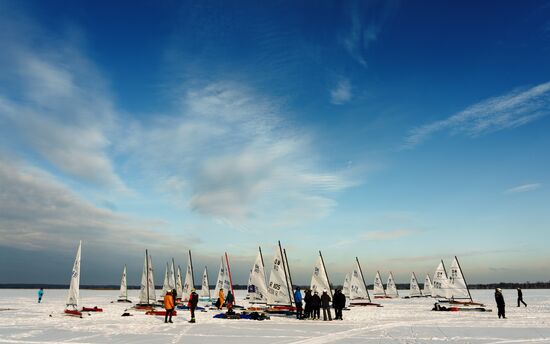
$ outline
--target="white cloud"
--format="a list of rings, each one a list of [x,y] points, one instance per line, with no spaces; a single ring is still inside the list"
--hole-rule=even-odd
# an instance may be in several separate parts
[[[467,136],[474,137],[497,131],[522,126],[550,114],[550,81],[525,90],[516,90],[501,96],[490,98],[473,105],[458,113],[445,119],[414,128],[409,133],[405,140],[404,148],[412,148],[420,144],[436,133],[448,130],[452,134],[463,134]]]
[[[184,244],[189,245],[189,241],[183,242],[182,238],[177,238],[150,230],[154,227],[161,227],[163,223],[156,221],[139,220],[104,209],[96,207],[74,193],[48,173],[29,165],[22,165],[0,157],[0,229],[0,235],[3,244],[13,248],[28,250],[61,251],[74,248],[75,242],[82,239],[88,247],[99,247],[105,251],[118,252],[123,244],[125,252],[140,252],[146,247],[161,250],[171,249],[176,250]]]
[[[330,90],[330,95],[331,103],[336,105],[340,105],[346,103],[350,101],[352,97],[352,89],[350,81],[347,79],[341,79],[337,84],[334,89]]]
[[[536,190],[542,187],[542,184],[538,183],[530,183],[532,184],[527,184],[521,185],[508,189],[503,192],[506,194],[510,194],[527,192]]]
[[[39,158],[57,172],[62,173],[79,181],[124,190],[125,186],[115,171],[109,152],[111,144],[109,136],[114,129],[118,116],[98,71],[80,52],[70,35],[56,39],[53,35],[48,35],[31,26],[23,28],[13,23],[5,29],[12,33],[0,36],[0,44],[5,48],[0,51],[0,73],[4,82],[0,86],[0,133],[6,146],[16,146],[19,152],[25,152],[34,159]],[[33,44],[33,39],[39,38],[45,44]]]
[[[349,175],[339,171],[327,173],[317,162],[307,134],[292,128],[284,119],[280,105],[275,101],[264,96],[241,84],[229,82],[217,82],[204,87],[188,90],[183,99],[181,114],[156,119],[151,123],[134,123],[131,132],[124,136],[128,143],[124,151],[131,156],[130,162],[166,185],[176,182],[178,195],[189,200],[189,207],[195,211],[238,227],[248,227],[252,221],[281,223],[280,214],[287,214],[286,220],[293,219],[300,222],[324,216],[337,204],[328,195],[355,184]],[[300,209],[300,216],[295,215],[296,209]]]
[[[399,230],[379,231],[370,231],[365,233],[361,235],[361,239],[371,241],[391,240],[398,239],[407,236],[413,235],[419,231],[407,229],[397,229]]]

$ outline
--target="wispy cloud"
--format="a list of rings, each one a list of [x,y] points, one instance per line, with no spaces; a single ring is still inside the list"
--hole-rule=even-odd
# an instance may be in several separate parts
[[[361,239],[371,241],[375,241],[390,240],[397,239],[408,236],[418,233],[418,230],[402,229],[397,230],[381,231],[370,231],[365,233],[360,236]]]
[[[528,184],[525,184],[521,185],[508,189],[503,192],[506,194],[510,194],[527,192],[536,190],[542,187],[542,184],[538,183],[532,183]]]
[[[406,138],[403,148],[410,149],[422,143],[438,132],[448,131],[452,134],[463,134],[470,137],[475,137],[489,133],[521,126],[534,121],[550,113],[550,81],[525,90],[516,90],[501,96],[490,98],[469,107],[453,116],[412,129]]]
[[[346,103],[350,101],[352,97],[352,89],[350,81],[347,79],[340,80],[330,92],[330,99],[332,104],[339,105]]]
[[[23,28],[13,22],[7,27],[0,27],[10,32],[0,35],[0,44],[3,48],[0,52],[0,73],[5,80],[9,80],[9,89],[0,89],[0,133],[7,146],[18,146],[20,152],[24,151],[35,159],[40,159],[54,170],[82,182],[124,190],[125,185],[115,171],[109,152],[110,147],[109,132],[114,129],[117,115],[106,87],[94,65],[79,52],[77,39],[72,39],[70,34],[57,39],[50,35],[45,35],[32,26]],[[40,41],[45,44],[33,44],[34,41]]]
[[[263,95],[240,83],[221,81],[204,86],[187,89],[178,115],[159,117],[152,123],[134,123],[131,130],[125,137],[127,154],[132,156],[129,163],[139,165],[139,169],[151,174],[167,186],[175,187],[180,198],[187,199],[189,208],[199,213],[239,227],[245,227],[253,221],[268,223],[279,223],[281,218],[301,222],[324,216],[337,204],[331,199],[330,194],[349,187],[355,183],[347,171],[327,171],[318,164],[308,135],[295,129],[284,119],[282,107],[277,101]]]

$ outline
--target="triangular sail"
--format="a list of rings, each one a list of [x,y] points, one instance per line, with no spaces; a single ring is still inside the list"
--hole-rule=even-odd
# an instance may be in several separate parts
[[[66,303],[66,306],[69,307],[69,306],[76,309],[78,305],[79,295],[80,269],[81,253],[81,242],[80,240],[78,247],[75,259],[73,266],[71,278],[69,291]]]
[[[383,285],[379,271],[378,270],[375,276],[373,290],[373,294],[376,296],[386,296],[386,292]]]
[[[314,267],[310,285],[310,289],[314,292],[318,292],[320,294],[325,290],[329,291],[329,295],[332,295],[332,293],[324,264],[322,257],[320,252],[320,254]]]
[[[286,273],[286,269],[280,246],[276,248],[269,280],[267,299],[267,303],[271,305],[292,305],[292,294],[289,295],[289,282]]]
[[[127,294],[127,274],[126,276],[127,270],[126,266],[125,264],[123,271],[121,279],[120,288],[119,299],[122,300],[126,300],[128,299]]]
[[[166,263],[166,267],[165,272],[163,285],[162,290],[162,296],[166,295],[168,291],[171,291],[172,289],[170,283],[170,276],[169,278],[170,272],[169,265],[170,264]]]
[[[192,288],[194,288],[194,281],[191,256],[191,251],[189,251],[189,257],[187,266],[185,279],[183,287],[183,293],[182,300],[184,301],[188,301]]]
[[[267,303],[267,285],[266,281],[265,272],[261,251],[259,251],[249,276],[248,291],[247,297],[251,302],[258,303]]]
[[[224,296],[227,296],[228,291],[230,290],[230,286],[229,275],[226,263],[224,256],[221,257],[221,262],[215,289],[215,297],[217,298],[219,294],[220,289],[222,289],[224,293]]]
[[[432,297],[437,297],[448,298],[448,289],[449,285],[448,276],[444,266],[443,261],[441,261],[436,269],[434,273],[432,285],[432,294],[431,292]]]
[[[177,298],[179,298],[181,299],[183,295],[183,289],[182,274],[180,266],[178,265],[177,273],[176,278],[176,286]]]
[[[342,292],[347,298],[350,298],[350,274],[346,274],[345,277],[343,285]]]
[[[169,273],[169,285],[171,289],[172,290],[176,289],[176,273],[174,260],[172,258],[172,262],[170,266]]]
[[[412,272],[411,277],[410,283],[410,287],[409,296],[412,297],[417,297],[422,296],[422,293],[419,286],[416,276],[414,272]]]
[[[427,274],[425,278],[423,289],[423,294],[426,296],[431,296],[432,294],[432,283],[430,278],[428,274]]]
[[[397,297],[399,296],[398,292],[394,279],[392,272],[390,272],[388,277],[386,289],[386,295],[392,297]]]
[[[200,297],[206,298],[206,297],[210,298],[210,294],[208,276],[207,268],[206,266],[203,273],[202,282],[200,293]]]
[[[141,282],[139,297],[139,303],[142,304],[147,304],[149,303],[148,292],[149,288],[148,287],[148,259],[147,250],[145,255],[143,268]]]
[[[457,257],[455,256],[452,263],[450,267],[449,286],[449,290],[446,296],[450,299],[467,299],[471,301],[472,299],[459,263]]]
[[[150,254],[148,256],[148,270],[147,279],[148,279],[147,286],[149,291],[148,292],[149,301],[145,303],[151,303],[151,304],[156,302],[156,295],[154,279],[154,271],[153,267],[152,258]]]
[[[370,296],[367,289],[359,262],[357,258],[350,278],[350,291],[349,300],[366,300],[369,302],[371,302]]]

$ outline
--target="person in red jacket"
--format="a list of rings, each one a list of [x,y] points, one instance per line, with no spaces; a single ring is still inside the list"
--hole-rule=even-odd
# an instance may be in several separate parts
[[[164,297],[165,318],[165,323],[169,323],[168,322],[172,323],[172,317],[175,305],[174,304],[174,299],[171,291],[168,291]]]
[[[192,289],[191,293],[189,297],[188,306],[190,310],[191,314],[191,320],[188,322],[191,323],[195,323],[195,310],[197,306],[199,297],[197,293],[195,292],[195,288],[192,288]]]

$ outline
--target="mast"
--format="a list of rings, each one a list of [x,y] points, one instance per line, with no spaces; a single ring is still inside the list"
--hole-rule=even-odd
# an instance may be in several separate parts
[[[210,289],[208,284],[207,288],[208,286],[209,298],[210,300],[211,298],[211,294]],[[208,280],[208,273],[207,266],[205,266],[205,269],[207,278]]]
[[[191,250],[189,250],[189,257],[191,269],[192,288],[192,289],[195,288],[194,273],[193,265],[192,260]]]
[[[356,257],[356,261],[358,265],[361,275],[365,290],[367,294],[368,300],[369,298],[369,302],[371,301],[370,296],[368,292],[367,286],[365,282],[364,277],[361,266],[359,262],[358,257]]]
[[[261,259],[262,265],[265,269],[264,259],[263,261],[263,255],[261,249],[261,247],[259,247],[259,251]]]
[[[380,282],[382,285],[383,290],[384,292],[384,296],[388,296],[387,295],[386,291],[387,285],[385,289],[382,281],[381,278],[381,276],[378,270],[377,271],[377,275],[380,280]]]
[[[124,267],[124,271],[125,287],[125,291],[126,301],[128,298],[128,294],[127,296],[128,292],[127,283],[127,278],[126,273],[127,275],[127,268],[125,263]]]
[[[333,295],[331,285],[326,268],[325,266],[323,257],[321,251],[319,251],[319,253],[325,274],[326,277],[329,285],[329,290],[331,298],[333,298]]]
[[[150,301],[149,290],[149,258],[148,251],[146,248],[146,252],[147,270],[147,303],[148,305]]]
[[[225,252],[226,263],[227,265],[227,270],[229,275],[231,291],[234,298],[234,300],[236,300],[235,295],[233,288],[232,277],[229,264],[227,252]]]
[[[469,297],[470,297],[470,301],[473,301],[469,288],[468,284],[465,278],[463,271],[461,267],[458,258],[457,260],[457,256],[455,256],[455,260],[456,260],[461,273],[463,279],[467,289]]]
[[[293,285],[292,279],[287,257],[286,253],[286,249],[283,249],[284,256],[286,268],[288,271],[288,280],[290,284],[289,285],[290,290],[292,291]],[[292,297],[291,298],[291,306],[292,304],[292,300],[293,294],[292,294],[288,296]]]
[[[286,267],[286,263],[285,262],[286,260],[282,250],[280,241],[278,241],[279,248],[282,261],[283,269],[285,276],[285,280],[287,285],[287,289],[289,297],[290,304],[292,307],[292,299],[291,290],[289,286],[289,282]]]

